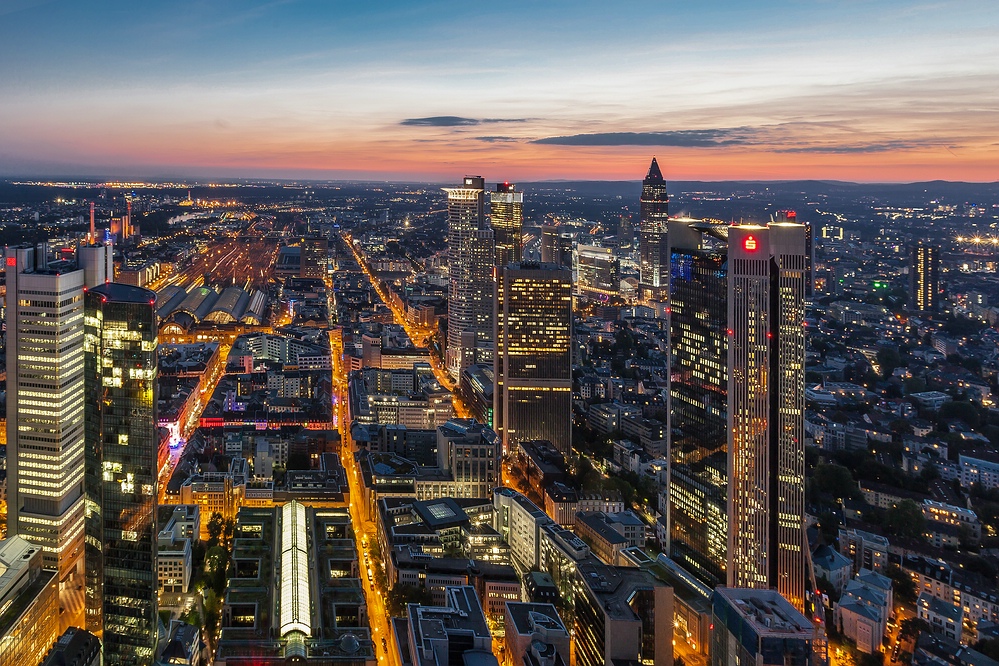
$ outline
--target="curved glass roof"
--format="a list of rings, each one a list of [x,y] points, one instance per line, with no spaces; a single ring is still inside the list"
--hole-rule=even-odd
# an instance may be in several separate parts
[[[311,636],[311,607],[309,573],[309,560],[307,549],[306,511],[304,506],[296,501],[290,501],[282,507],[281,557],[280,590],[281,595],[280,608],[280,632],[282,637],[291,632],[298,631],[307,636]]]

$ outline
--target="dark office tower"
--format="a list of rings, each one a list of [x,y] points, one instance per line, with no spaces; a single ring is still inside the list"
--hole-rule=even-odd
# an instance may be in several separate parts
[[[505,266],[510,263],[520,263],[522,256],[523,192],[516,192],[516,185],[509,183],[503,183],[496,186],[496,191],[490,193],[490,218],[495,237],[495,264],[500,267]]]
[[[667,247],[668,206],[669,201],[666,184],[656,159],[653,158],[647,175],[644,180],[640,202],[640,282],[645,295],[654,300],[660,300],[667,285],[667,273],[669,262]]]
[[[476,356],[480,346],[486,346],[493,332],[492,313],[492,272],[494,257],[494,238],[492,230],[486,225],[484,213],[484,179],[477,176],[466,176],[459,188],[443,188],[448,197],[448,260],[450,275],[448,309],[448,331],[446,355],[446,369],[456,382],[464,369],[478,360]]]
[[[728,517],[727,464],[727,406],[728,384],[727,358],[728,340],[726,333],[728,317],[725,297],[727,286],[727,240],[728,226],[687,219],[671,220],[669,244],[671,254],[668,321],[672,362],[669,395],[669,414],[671,435],[669,504],[670,556],[711,588],[726,582]]]
[[[804,532],[804,299],[807,262],[804,225],[776,222],[767,226],[739,225],[729,228],[728,347],[729,512],[728,587],[775,589],[801,611],[804,607],[807,556]]]
[[[506,451],[517,442],[528,440],[547,440],[564,453],[570,450],[572,364],[571,358],[572,304],[571,298],[572,282],[570,271],[551,264],[510,264],[498,271],[495,306],[496,346],[494,365],[494,427]]]
[[[138,287],[112,283],[91,288],[85,295],[84,340],[84,365],[86,440],[85,477],[85,526],[86,608],[87,630],[101,636],[105,664],[152,665],[157,641],[157,588],[156,553],[157,457],[158,441],[156,423],[157,329],[154,292]]]
[[[301,254],[300,277],[324,280],[328,278],[328,239],[320,237],[310,237],[304,239],[301,244]]]
[[[557,263],[555,257],[556,245],[559,235],[559,227],[556,225],[546,225],[542,225],[540,246],[541,252],[541,259],[542,263]]]
[[[910,307],[921,312],[929,312],[936,311],[938,307],[939,283],[939,270],[940,260],[938,247],[919,241],[911,250],[909,272],[910,294]]]

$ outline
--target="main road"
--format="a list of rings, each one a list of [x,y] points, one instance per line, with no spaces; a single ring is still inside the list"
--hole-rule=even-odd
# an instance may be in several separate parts
[[[340,237],[354,255],[355,259],[379,297],[392,313],[395,322],[402,326],[414,345],[421,347],[426,346],[432,334],[430,330],[416,325],[410,322],[403,311],[399,308],[370,269],[364,256],[354,247],[351,236],[345,234]],[[455,383],[444,368],[440,359],[431,349],[429,358],[435,377],[442,386],[453,392],[456,387]],[[472,416],[469,411],[453,393],[452,400],[455,415],[460,418],[468,418]]]
[[[359,510],[363,496],[360,471],[355,463],[353,445],[350,436],[345,399],[347,392],[347,375],[342,361],[343,357],[342,339],[339,328],[329,332],[332,360],[332,375],[334,394],[333,417],[341,439],[341,459],[346,472],[349,486],[349,510],[354,530],[361,584],[367,603],[367,612],[379,666],[401,666],[391,627],[390,617],[386,605],[387,590],[381,589],[379,582],[384,579],[375,574],[375,567],[383,565],[372,557],[372,547],[377,541],[376,525]]]

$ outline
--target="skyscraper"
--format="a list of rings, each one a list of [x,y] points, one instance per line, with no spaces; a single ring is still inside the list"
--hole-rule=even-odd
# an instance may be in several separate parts
[[[728,513],[727,508],[727,396],[728,392],[727,337],[728,316],[725,296],[728,281],[727,242],[728,226],[687,219],[671,220],[669,243],[671,259],[668,315],[671,356],[669,397],[670,467],[669,503],[670,557],[712,588],[726,582]]]
[[[803,525],[804,509],[804,307],[806,262],[804,225],[777,222],[768,226],[742,225],[732,226],[729,233],[729,259],[728,312],[730,339],[728,351],[729,385],[728,403],[729,447],[729,530],[728,583],[729,587],[774,588],[798,609],[803,611],[807,557]]]
[[[89,279],[103,281],[109,277],[101,270],[110,265],[111,245],[91,246],[75,260],[50,261],[45,243],[38,246],[6,249],[7,377],[7,483],[8,535],[19,535],[43,547],[43,567],[57,570],[64,611],[61,616],[63,626],[79,621],[83,608],[74,603],[75,577],[83,574],[84,528],[83,472],[84,464],[84,355],[83,351],[84,291]]]
[[[570,449],[572,367],[571,354],[572,321],[571,271],[551,264],[510,264],[498,272],[495,304],[496,348],[494,367],[494,427],[506,450],[514,443],[526,440],[547,440],[564,453]]]
[[[328,278],[328,239],[320,237],[307,237],[301,241],[301,254],[300,277],[324,280]]]
[[[515,184],[507,183],[496,184],[496,191],[490,193],[490,212],[491,226],[495,235],[496,266],[503,267],[510,263],[520,263],[522,256],[522,250],[523,192],[517,192]]]
[[[938,307],[939,281],[939,267],[940,263],[939,248],[920,240],[911,249],[909,272],[910,305],[913,309],[923,312],[935,311]]]
[[[86,537],[87,629],[102,637],[104,664],[151,664],[155,656],[157,629],[156,528],[158,437],[156,423],[157,329],[154,293],[143,288],[113,283],[90,288],[85,297],[84,375],[86,399]]]
[[[727,226],[682,219],[670,221],[669,326],[673,363],[670,369],[670,556],[710,586],[725,584],[736,587],[775,588],[798,608],[803,608],[806,559],[803,526],[804,500],[804,300],[806,268],[805,227],[790,223]]]
[[[644,295],[653,300],[660,300],[666,287],[669,256],[667,249],[668,206],[669,200],[666,184],[656,159],[653,158],[647,175],[644,179],[640,201],[640,227],[639,231],[640,281]]]
[[[458,380],[463,369],[480,360],[476,355],[485,355],[492,333],[492,271],[494,264],[494,232],[486,225],[484,213],[484,179],[478,176],[465,176],[461,187],[444,189],[448,197],[448,260],[450,273],[448,311],[448,328],[446,356],[446,368],[453,379]]]

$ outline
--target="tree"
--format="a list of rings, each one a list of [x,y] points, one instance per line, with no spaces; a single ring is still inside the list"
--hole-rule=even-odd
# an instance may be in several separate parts
[[[386,609],[392,616],[399,617],[405,616],[407,604],[412,603],[416,603],[429,606],[433,604],[432,596],[429,590],[425,587],[401,583],[396,583],[386,596]]]
[[[207,529],[209,537],[209,548],[218,545],[224,530],[225,522],[221,513],[216,512],[212,514],[207,525]]]
[[[857,485],[849,469],[841,465],[833,464],[819,463],[815,468],[812,475],[813,482],[819,491],[830,494],[837,498],[848,498],[857,493]]]
[[[974,649],[993,659],[999,660],[999,638],[990,638],[980,640],[974,645]]]
[[[903,537],[922,538],[926,521],[921,508],[914,500],[906,499],[885,511],[884,527],[891,533]]]
[[[898,351],[892,348],[882,348],[877,353],[876,357],[881,369],[882,377],[886,378],[891,377],[895,369],[902,365],[902,359]]]
[[[893,596],[901,602],[915,603],[917,596],[917,588],[911,577],[907,574],[896,564],[889,564],[884,571],[885,575],[892,580]]]
[[[917,617],[913,617],[902,620],[900,624],[900,628],[899,639],[915,639],[921,631],[930,631],[930,626],[926,621]]]
[[[980,417],[978,409],[971,403],[966,401],[951,401],[943,404],[939,410],[938,415],[940,421],[944,422],[951,419],[959,419],[972,428],[977,428],[980,424]]]

